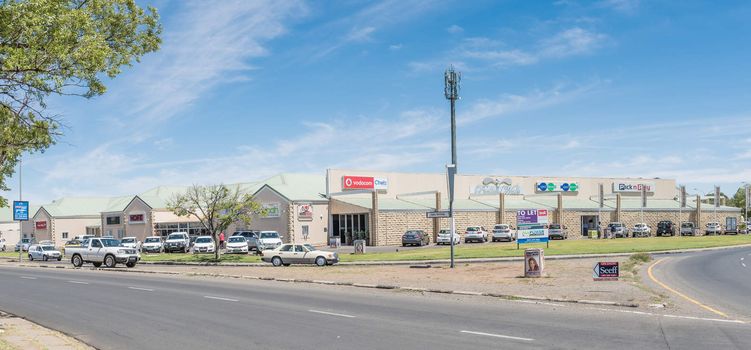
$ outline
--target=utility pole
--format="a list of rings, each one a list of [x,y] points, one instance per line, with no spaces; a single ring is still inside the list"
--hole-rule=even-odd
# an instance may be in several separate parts
[[[19,246],[19,262],[21,262],[22,258],[23,244],[21,244],[23,235],[22,233],[23,221],[19,221],[19,239],[18,243],[20,244]],[[23,158],[19,157],[19,201],[22,201],[22,159]]]
[[[445,97],[450,101],[451,115],[451,142],[452,164],[448,169],[449,183],[449,210],[451,218],[451,228],[450,251],[451,257],[450,268],[454,268],[454,237],[456,234],[456,224],[453,211],[454,193],[454,178],[457,171],[456,131],[455,103],[459,96],[461,73],[455,71],[452,65],[445,72]]]

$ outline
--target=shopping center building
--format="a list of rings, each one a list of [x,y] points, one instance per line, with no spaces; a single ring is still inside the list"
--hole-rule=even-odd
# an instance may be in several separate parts
[[[346,246],[356,239],[364,239],[368,245],[398,245],[404,231],[415,229],[422,230],[434,236],[439,230],[449,228],[449,219],[428,219],[425,213],[440,210],[447,210],[449,205],[447,175],[438,173],[406,173],[354,170],[330,169],[324,174],[280,174],[260,181],[228,185],[252,196],[267,210],[264,216],[255,216],[249,225],[237,224],[230,227],[227,232],[243,229],[279,231],[285,241],[301,241],[321,246],[337,240]],[[741,209],[707,204],[699,196],[689,196],[682,207],[676,180],[666,179],[467,175],[457,175],[455,182],[454,218],[460,233],[469,225],[478,225],[490,229],[499,222],[516,226],[516,211],[523,209],[548,209],[554,223],[560,223],[567,227],[570,238],[578,238],[599,225],[605,227],[612,222],[621,222],[630,228],[639,222],[645,222],[655,230],[658,221],[694,222],[702,229],[707,222],[718,222],[725,226],[741,222]],[[22,226],[22,235],[40,240],[49,239],[60,245],[77,235],[90,234],[117,237],[134,236],[141,240],[152,235],[165,236],[173,232],[188,232],[192,237],[207,233],[197,218],[177,216],[166,207],[169,200],[188,188],[180,186],[161,186],[135,195],[115,197],[68,197],[43,205],[32,211],[33,219]],[[642,187],[646,195],[646,201],[642,201]]]

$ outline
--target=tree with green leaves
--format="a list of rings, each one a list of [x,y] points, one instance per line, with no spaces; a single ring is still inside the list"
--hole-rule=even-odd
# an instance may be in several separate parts
[[[150,6],[145,10],[136,5],[135,0],[0,0],[0,190],[8,190],[6,179],[12,175],[21,154],[43,151],[55,143],[62,134],[59,116],[48,113],[46,102],[51,95],[74,96],[89,98],[103,94],[106,90],[104,79],[111,79],[120,74],[123,67],[138,62],[143,55],[157,50],[161,43],[161,27],[156,9]],[[0,197],[0,207],[8,205],[6,199]]]
[[[167,206],[175,215],[197,219],[212,237],[215,245],[215,259],[218,260],[220,250],[218,236],[234,223],[242,222],[246,225],[250,224],[254,215],[261,215],[265,212],[260,204],[253,199],[252,195],[240,191],[239,187],[231,189],[224,184],[207,186],[195,185],[190,187],[183,193],[179,193],[169,200]]]
[[[729,201],[729,205],[734,207],[741,208],[745,208],[746,204],[746,198],[745,187],[741,186],[743,187],[740,187]]]

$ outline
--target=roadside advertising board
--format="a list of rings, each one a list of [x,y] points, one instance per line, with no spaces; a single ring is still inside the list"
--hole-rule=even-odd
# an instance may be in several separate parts
[[[544,250],[540,248],[533,248],[531,249],[525,249],[524,262],[524,267],[525,277],[541,277],[544,269]]]
[[[342,189],[347,190],[355,190],[359,189],[368,190],[386,190],[388,187],[388,179],[379,177],[359,176],[342,176]]]
[[[599,262],[594,266],[593,273],[593,279],[596,281],[617,281],[619,277],[619,262]]]
[[[526,209],[517,211],[517,247],[519,244],[532,243],[548,243],[548,230],[546,225],[549,221],[548,215],[549,213],[547,209]]]
[[[29,221],[29,201],[13,201],[13,221]]]

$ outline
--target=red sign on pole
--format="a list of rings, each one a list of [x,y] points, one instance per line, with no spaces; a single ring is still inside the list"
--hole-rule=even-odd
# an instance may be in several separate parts
[[[38,230],[46,230],[47,228],[47,222],[45,221],[39,221],[35,222],[35,228]]]
[[[343,189],[374,189],[374,177],[352,176],[343,176]]]

